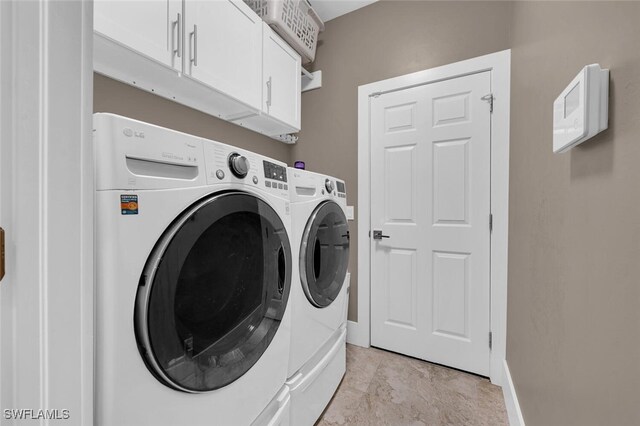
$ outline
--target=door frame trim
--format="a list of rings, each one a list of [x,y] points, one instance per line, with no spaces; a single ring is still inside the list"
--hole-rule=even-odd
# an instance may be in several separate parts
[[[0,61],[0,125],[2,129],[2,225],[7,232],[7,273],[0,287],[1,316],[0,337],[0,371],[2,378],[0,389],[0,405],[5,409],[57,410],[59,415],[69,414],[67,425],[93,425],[94,313],[93,309],[94,251],[93,243],[94,221],[94,184],[92,130],[93,96],[93,0],[60,2],[49,0],[27,2],[0,1],[0,9],[2,57]],[[16,415],[7,422],[14,424]]]
[[[371,241],[369,237],[370,223],[370,98],[376,94],[400,90],[487,71],[491,71],[491,84],[494,103],[491,126],[491,212],[493,216],[493,230],[491,236],[490,292],[492,347],[490,361],[490,376],[492,383],[503,386],[503,362],[506,357],[508,223],[509,175],[510,75],[511,49],[498,52],[434,68],[359,86],[358,91],[358,212],[357,216],[358,274],[357,304],[358,308],[358,322],[349,321],[347,339],[349,343],[366,347],[370,347],[370,263]]]

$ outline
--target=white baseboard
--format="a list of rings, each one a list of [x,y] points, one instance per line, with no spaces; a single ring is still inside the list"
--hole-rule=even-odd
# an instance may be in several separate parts
[[[348,320],[347,323],[347,338],[346,336],[347,343],[363,347],[369,347],[370,345],[369,339],[368,330],[364,329],[363,325],[353,321]]]
[[[506,359],[503,362],[503,384],[502,388],[509,420],[510,426],[525,426],[525,424],[520,407]]]

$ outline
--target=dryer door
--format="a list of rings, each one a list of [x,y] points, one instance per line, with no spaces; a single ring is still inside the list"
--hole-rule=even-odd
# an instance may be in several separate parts
[[[315,306],[321,308],[328,306],[336,299],[344,283],[347,271],[349,256],[349,235],[347,219],[339,205],[332,201],[326,201],[317,207],[307,223],[301,244],[300,253],[300,273],[303,289],[309,301]]]
[[[139,347],[149,369],[157,378],[170,387],[187,392],[205,392],[220,388],[239,378],[253,366],[269,346],[282,320],[289,294],[291,271],[291,252],[287,232],[277,213],[265,202],[251,194],[234,192],[211,196],[195,204],[181,215],[167,230],[157,244],[148,260],[139,284],[136,302],[135,329]]]

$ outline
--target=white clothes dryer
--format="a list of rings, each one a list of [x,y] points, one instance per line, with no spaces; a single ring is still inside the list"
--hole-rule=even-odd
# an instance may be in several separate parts
[[[313,425],[331,399],[345,372],[346,358],[346,322],[348,303],[348,287],[349,233],[346,212],[346,192],[344,182],[335,178],[307,171],[289,168],[294,256],[294,268],[291,294],[292,312],[292,329],[288,384],[291,394],[291,423],[295,425]]]
[[[287,183],[286,164],[237,148],[111,114],[94,115],[94,135],[96,166],[96,243],[95,418],[98,425],[110,426],[175,425],[251,425],[282,390],[287,376],[291,322],[290,295],[292,268],[289,192],[278,185],[266,185],[265,170],[270,182]]]

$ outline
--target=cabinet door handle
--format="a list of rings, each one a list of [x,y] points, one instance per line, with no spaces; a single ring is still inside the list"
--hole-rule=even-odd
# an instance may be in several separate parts
[[[197,38],[197,25],[194,24],[194,30],[190,34],[191,47],[192,57],[190,60],[193,64],[195,66],[199,65],[198,64],[198,60],[197,53],[198,55]]]
[[[272,102],[272,77],[270,76],[266,84],[267,86],[267,102],[266,100],[267,107],[269,107],[270,109]]]
[[[172,26],[172,40],[174,44],[173,54],[177,56],[178,58],[182,57],[182,23],[181,14],[178,12],[177,17]]]
[[[5,235],[4,231],[0,226],[0,281],[4,278],[5,272]]]

